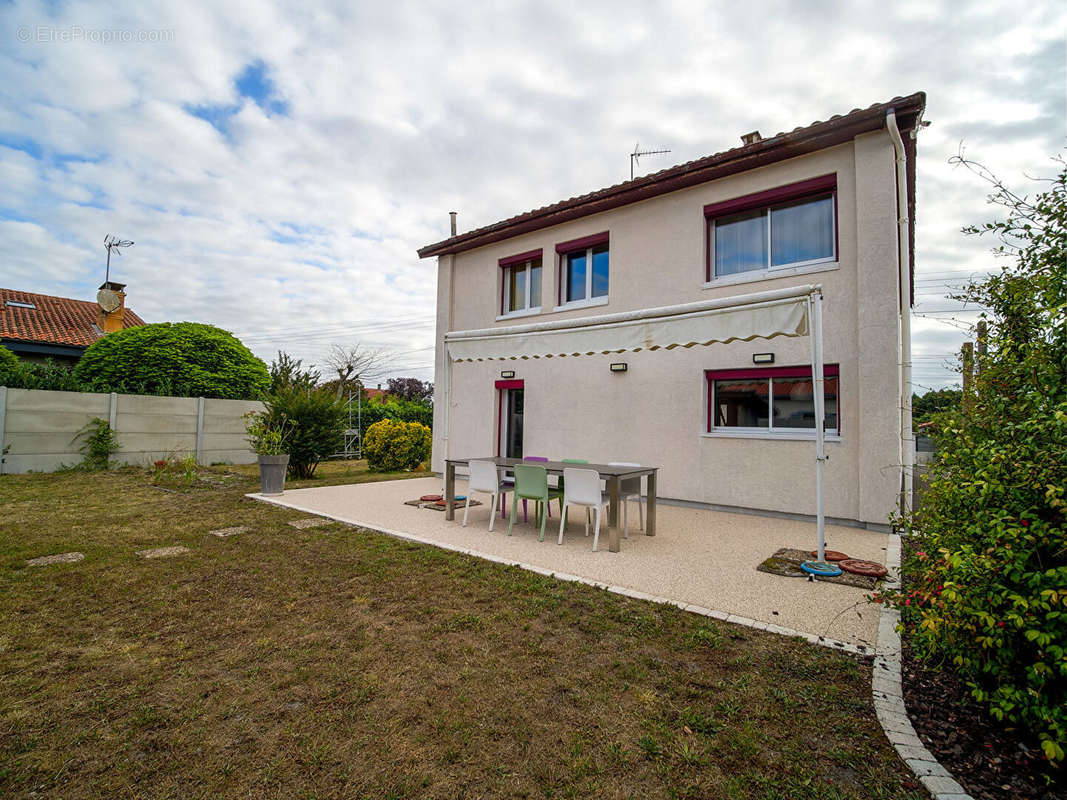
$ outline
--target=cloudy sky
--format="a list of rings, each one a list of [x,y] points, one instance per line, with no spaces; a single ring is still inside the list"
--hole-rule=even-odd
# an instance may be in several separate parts
[[[947,161],[960,147],[1017,187],[1032,192],[1027,177],[1054,173],[1051,157],[1064,149],[1066,83],[1063,3],[857,2],[572,2],[361,3],[151,2],[16,2],[0,8],[0,286],[89,299],[103,278],[105,233],[137,241],[113,266],[112,278],[129,284],[129,304],[148,321],[202,320],[232,330],[267,361],[279,347],[318,364],[333,342],[388,347],[392,373],[432,378],[435,262],[418,260],[416,248],[447,236],[449,210],[459,210],[461,231],[626,179],[633,143],[672,149],[671,155],[641,162],[648,172],[735,146],[741,133],[759,128],[765,136],[918,90],[928,92],[928,121],[919,141],[915,381],[922,387],[954,383],[952,355],[964,338],[960,322],[974,317],[943,298],[947,284],[995,267],[986,242],[961,237],[959,227],[989,217],[983,183]]]

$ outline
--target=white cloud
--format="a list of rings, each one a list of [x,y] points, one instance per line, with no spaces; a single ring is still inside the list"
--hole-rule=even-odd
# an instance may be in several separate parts
[[[204,3],[41,4],[23,0],[0,9],[0,138],[0,160],[3,285],[88,297],[102,278],[104,233],[115,232],[138,242],[114,267],[117,278],[130,284],[130,304],[149,320],[198,319],[233,329],[268,359],[279,346],[317,362],[334,341],[371,340],[393,348],[404,372],[431,377],[435,266],[416,257],[415,248],[447,235],[447,211],[458,208],[463,230],[625,179],[632,142],[671,148],[671,157],[642,163],[650,171],[732,147],[740,133],[757,128],[767,135],[923,88],[929,93],[928,120],[919,144],[917,264],[922,283],[919,310],[946,307],[936,293],[939,280],[992,266],[987,242],[963,239],[959,227],[991,216],[976,178],[945,163],[964,139],[969,153],[1012,182],[1027,172],[1047,174],[1064,137],[1063,13],[1058,4],[829,4],[766,7],[688,2],[539,2],[432,6],[403,0],[386,4]],[[19,42],[19,28],[161,30],[173,33],[161,43]],[[953,380],[936,360],[959,347],[962,331],[919,317],[914,336],[924,381]],[[288,115],[269,113],[237,92],[233,79],[253,62],[262,62]],[[235,109],[221,132],[188,108]],[[19,150],[28,140],[40,147],[40,159]]]

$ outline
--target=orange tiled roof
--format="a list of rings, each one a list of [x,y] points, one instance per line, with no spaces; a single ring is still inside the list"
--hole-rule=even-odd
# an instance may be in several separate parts
[[[0,339],[83,347],[88,347],[102,335],[97,327],[98,307],[95,302],[0,288]],[[145,325],[144,321],[130,309],[125,308],[123,324],[124,328]],[[7,301],[35,305],[33,309],[8,305]]]

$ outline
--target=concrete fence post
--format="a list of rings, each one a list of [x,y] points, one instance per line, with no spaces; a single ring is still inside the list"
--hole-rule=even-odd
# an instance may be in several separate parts
[[[195,459],[198,464],[202,463],[204,444],[204,429],[205,397],[197,397],[197,404],[196,427],[196,448]]]
[[[7,387],[0,385],[0,474],[4,474],[4,450],[6,446],[5,439],[6,412],[7,398]]]
[[[111,392],[109,400],[109,427],[114,432],[117,428],[117,414],[118,396],[116,392]]]

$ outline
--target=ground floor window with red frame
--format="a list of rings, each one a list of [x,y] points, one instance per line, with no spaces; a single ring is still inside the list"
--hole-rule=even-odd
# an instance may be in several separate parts
[[[800,433],[815,430],[814,389],[811,366],[802,366],[706,371],[708,409],[707,432]],[[839,366],[832,364],[824,367],[824,428],[827,435],[839,435]]]

